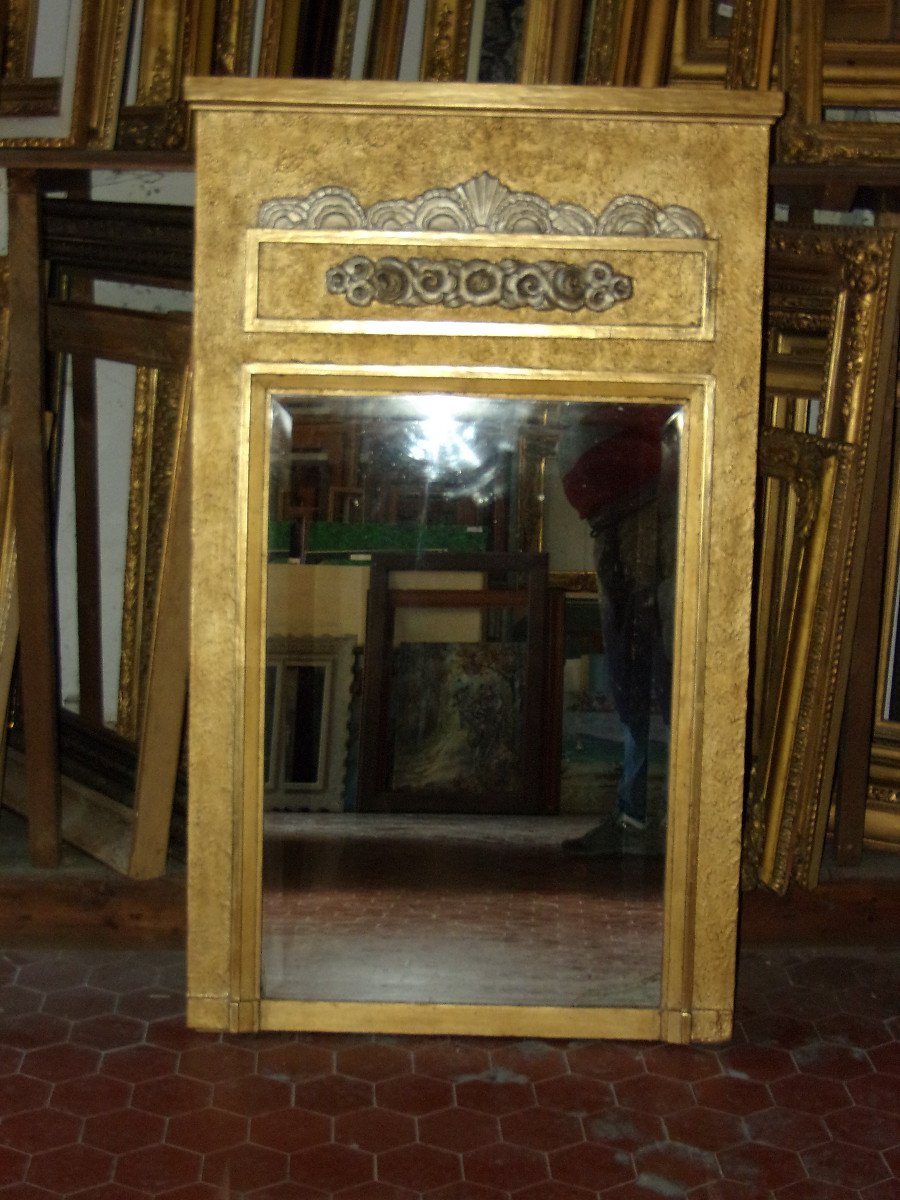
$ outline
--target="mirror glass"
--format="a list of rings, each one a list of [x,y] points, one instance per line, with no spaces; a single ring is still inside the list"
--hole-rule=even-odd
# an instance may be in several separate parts
[[[264,743],[262,993],[266,998],[390,1002],[652,1007],[660,1001],[673,625],[682,409],[672,401],[523,400],[462,395],[319,396],[278,394],[271,397]]]

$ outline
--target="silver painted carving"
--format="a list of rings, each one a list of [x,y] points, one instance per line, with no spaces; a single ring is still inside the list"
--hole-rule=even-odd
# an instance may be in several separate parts
[[[360,254],[326,271],[326,286],[328,293],[345,296],[350,304],[364,308],[374,303],[412,307],[436,305],[449,308],[498,306],[507,309],[529,308],[540,310],[559,309],[570,312],[587,309],[598,314],[631,297],[634,288],[631,277],[615,272],[609,263],[596,260],[583,266],[555,261],[526,262],[508,258],[500,261],[447,259],[381,257],[377,261]]]
[[[596,236],[623,236],[681,238],[705,238],[704,222],[694,211],[674,203],[663,207],[638,195],[622,195],[609,202],[598,216],[579,205],[568,203],[551,204],[538,195],[513,191],[487,172],[454,187],[432,189],[413,199],[381,200],[366,208],[349,189],[338,186],[324,186],[302,198],[292,197],[268,200],[259,207],[258,227],[293,230],[368,230]]]

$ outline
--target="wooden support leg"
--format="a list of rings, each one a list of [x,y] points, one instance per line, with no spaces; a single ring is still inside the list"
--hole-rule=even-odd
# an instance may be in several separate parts
[[[57,712],[58,702],[57,639],[52,554],[49,475],[44,426],[43,294],[40,243],[40,179],[37,171],[9,170],[10,370],[9,392],[13,441],[14,513],[17,533],[20,610],[20,668],[25,730],[25,767],[31,859],[36,866],[51,867],[58,865],[60,852],[60,814]]]

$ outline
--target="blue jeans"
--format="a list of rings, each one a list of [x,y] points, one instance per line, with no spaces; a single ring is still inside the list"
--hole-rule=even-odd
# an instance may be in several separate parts
[[[655,701],[668,725],[670,717],[672,678],[672,610],[675,528],[674,515],[653,498],[630,510],[609,513],[591,520],[602,632],[613,700],[624,728],[623,767],[617,791],[619,811],[639,822],[646,821],[650,716]]]

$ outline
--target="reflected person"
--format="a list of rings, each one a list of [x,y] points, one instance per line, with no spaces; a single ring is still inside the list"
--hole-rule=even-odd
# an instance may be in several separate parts
[[[557,451],[564,490],[569,503],[590,526],[597,583],[601,629],[613,701],[623,727],[623,758],[615,812],[581,837],[562,843],[566,853],[591,857],[648,853],[654,844],[648,834],[647,788],[651,714],[655,703],[668,727],[671,703],[674,588],[680,415],[667,405],[605,406],[563,432]]]

